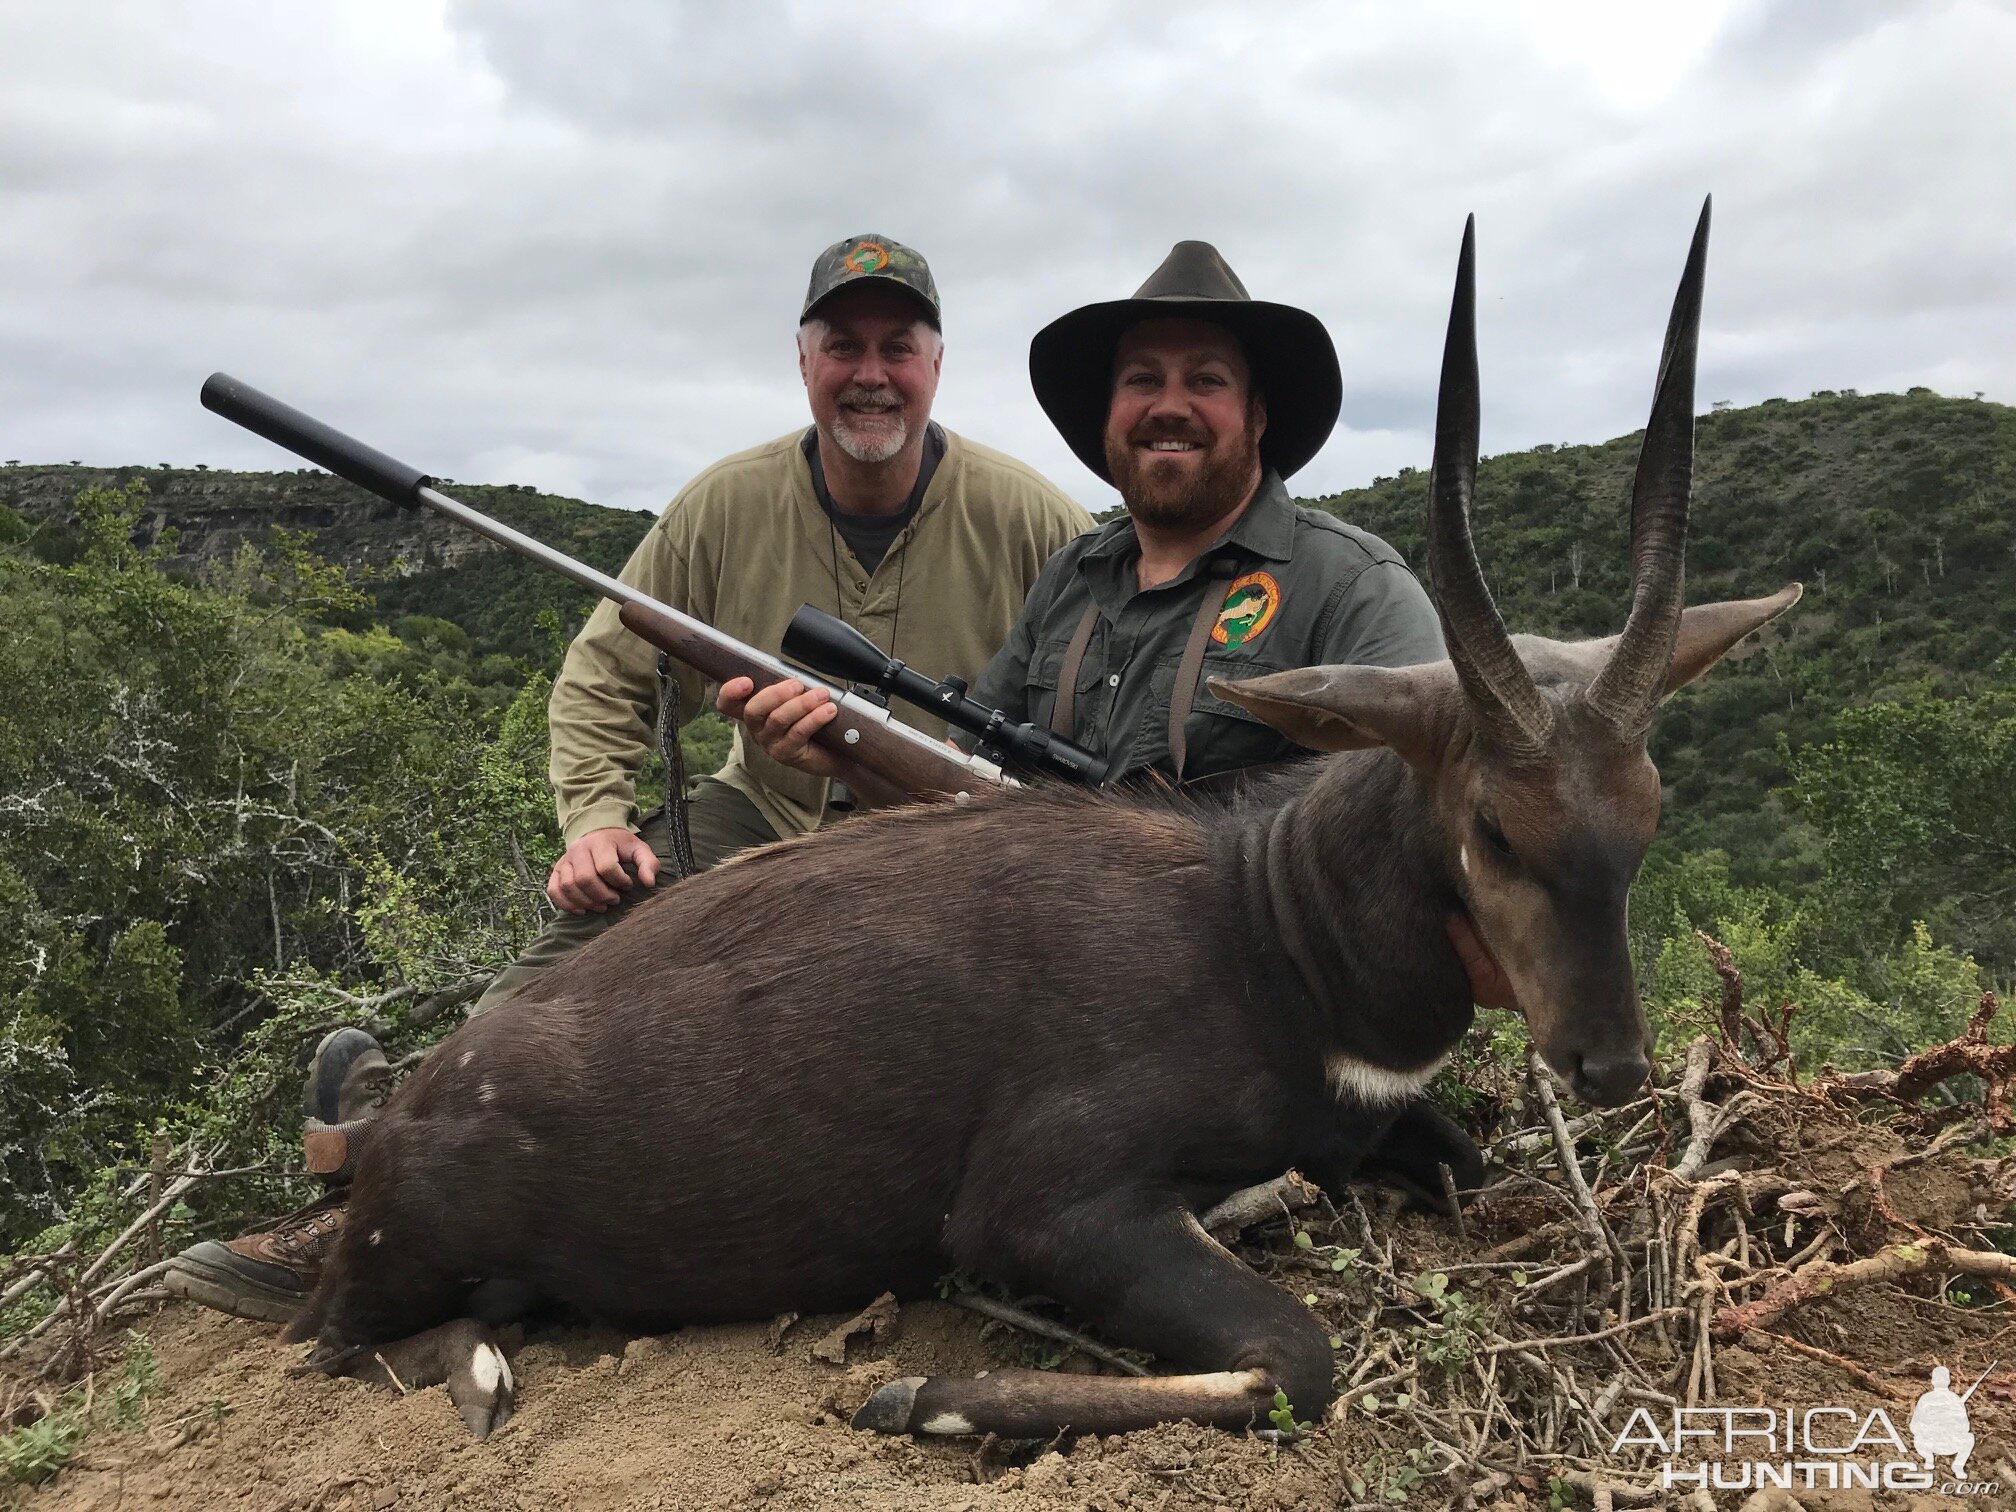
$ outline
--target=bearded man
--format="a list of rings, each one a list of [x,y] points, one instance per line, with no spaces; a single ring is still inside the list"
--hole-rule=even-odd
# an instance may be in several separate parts
[[[1076,455],[1119,490],[1127,515],[1069,546],[1046,566],[1006,643],[976,685],[975,696],[1105,753],[1120,780],[1152,771],[1180,785],[1296,755],[1286,737],[1208,691],[1211,677],[1236,680],[1309,665],[1352,663],[1398,666],[1440,660],[1445,654],[1435,611],[1420,584],[1387,543],[1332,516],[1295,504],[1283,483],[1327,441],[1341,407],[1342,384],[1334,348],[1320,320],[1300,309],[1254,300],[1214,247],[1180,242],[1132,299],[1088,305],[1049,324],[1031,342],[1030,373],[1038,400]]]

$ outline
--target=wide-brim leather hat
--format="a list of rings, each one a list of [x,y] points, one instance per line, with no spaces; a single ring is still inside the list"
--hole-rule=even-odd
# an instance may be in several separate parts
[[[1030,348],[1031,383],[1041,406],[1073,451],[1095,474],[1111,483],[1103,439],[1112,395],[1114,355],[1123,332],[1146,319],[1189,317],[1226,327],[1241,340],[1255,385],[1264,393],[1267,423],[1260,445],[1261,460],[1285,478],[1306,464],[1328,440],[1341,410],[1341,374],[1334,346],[1321,321],[1305,310],[1254,299],[1214,246],[1200,241],[1181,241],[1132,298],[1087,305],[1058,318],[1036,334]]]

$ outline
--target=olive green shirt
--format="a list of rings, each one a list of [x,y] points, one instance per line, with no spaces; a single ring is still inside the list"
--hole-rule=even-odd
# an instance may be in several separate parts
[[[1211,595],[1218,611],[1185,732],[1187,781],[1299,754],[1302,748],[1204,685],[1209,678],[1238,679],[1312,665],[1355,663],[1403,667],[1446,657],[1436,612],[1420,583],[1387,543],[1328,514],[1296,505],[1270,468],[1250,505],[1219,540],[1170,581],[1145,591],[1138,586],[1139,546],[1132,520],[1121,518],[1072,543],[1045,567],[1009,637],[973,689],[973,697],[1047,729],[1057,702],[1059,671],[1088,603],[1100,610],[1077,679],[1070,740],[1108,756],[1112,781],[1152,768],[1173,778],[1167,727],[1177,672],[1205,596]],[[1221,561],[1230,575],[1213,575]]]
[[[1004,640],[1044,562],[1092,523],[1085,511],[1027,465],[947,432],[944,454],[913,517],[871,575],[856,559],[817,502],[800,431],[725,459],[700,474],[673,500],[620,573],[622,581],[774,656],[789,619],[803,602],[838,614],[885,650],[935,677],[975,677]],[[636,773],[655,741],[657,650],[622,627],[614,604],[604,601],[572,643],[549,700],[550,776],[562,833],[569,843],[593,829],[637,825]],[[828,782],[767,759],[738,728],[720,780],[747,796],[780,837],[816,829],[827,812]],[[682,721],[712,706],[715,688],[675,660]],[[936,737],[946,733],[943,723],[897,701],[894,716]]]

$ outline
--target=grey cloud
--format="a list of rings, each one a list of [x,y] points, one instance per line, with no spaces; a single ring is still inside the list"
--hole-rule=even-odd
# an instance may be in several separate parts
[[[281,466],[285,458],[195,407],[201,375],[223,366],[444,473],[564,486],[609,503],[652,506],[717,455],[804,423],[790,334],[811,256],[838,235],[871,228],[921,247],[948,300],[943,420],[1032,461],[1090,504],[1109,501],[1050,431],[1026,389],[1027,338],[1065,308],[1130,292],[1179,237],[1215,240],[1258,296],[1306,305],[1330,324],[1347,377],[1345,425],[1297,486],[1324,492],[1425,461],[1433,382],[1462,215],[1479,213],[1486,449],[1608,437],[1642,424],[1668,301],[1701,194],[1717,194],[1702,400],[1927,382],[2014,398],[2015,107],[2004,79],[2016,18],[1980,0],[1921,7],[1739,3],[1687,64],[1635,78],[1628,44],[1578,60],[1536,40],[1527,12],[1498,4],[1217,6],[1083,1],[1012,7],[736,5],[458,0],[442,10],[383,0],[324,14],[239,1],[167,16],[151,5],[84,4],[0,13],[0,189],[10,208],[0,252],[0,455]]]

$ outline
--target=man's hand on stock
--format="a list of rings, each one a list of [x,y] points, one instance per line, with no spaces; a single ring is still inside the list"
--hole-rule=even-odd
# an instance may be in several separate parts
[[[757,691],[751,678],[739,677],[724,682],[717,695],[716,708],[725,717],[740,722],[758,747],[774,761],[823,778],[842,777],[841,764],[831,752],[812,742],[812,736],[839,713],[828,690],[788,679]]]
[[[648,888],[656,883],[659,860],[648,844],[627,828],[611,827],[588,832],[569,845],[550,873],[546,891],[554,905],[569,914],[603,913],[620,901],[620,894],[638,884]]]

